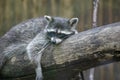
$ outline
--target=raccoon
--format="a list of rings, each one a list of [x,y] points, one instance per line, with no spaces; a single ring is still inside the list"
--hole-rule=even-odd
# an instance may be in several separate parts
[[[76,29],[76,27],[78,23],[78,18],[66,19],[67,18],[53,17],[45,15],[44,18],[47,22],[46,26],[45,27],[44,31],[38,34],[37,35],[28,45],[26,48],[26,49],[29,59],[37,65],[36,72],[36,80],[42,80],[43,78],[41,66],[40,62],[41,60],[42,54],[46,47],[50,45],[50,44],[54,44],[55,45],[59,44],[66,39],[72,35],[76,34],[78,33]],[[42,40],[45,38],[47,40]],[[42,46],[43,45],[42,49],[40,46]],[[44,45],[41,43],[45,43]]]
[[[69,20],[68,19],[64,19],[57,17],[53,18],[50,16],[45,16],[43,17],[47,20],[48,24],[46,26],[45,31],[48,39],[54,44],[59,44],[60,43],[65,39],[74,34],[77,34],[78,33],[76,29],[76,26],[78,22],[78,18],[73,18]]]

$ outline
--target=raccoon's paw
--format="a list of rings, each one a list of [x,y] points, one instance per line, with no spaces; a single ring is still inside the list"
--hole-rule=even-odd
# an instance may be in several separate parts
[[[43,77],[37,76],[36,75],[36,80],[43,80]]]
[[[37,67],[39,68],[36,68],[36,80],[43,80],[43,77],[41,67]]]

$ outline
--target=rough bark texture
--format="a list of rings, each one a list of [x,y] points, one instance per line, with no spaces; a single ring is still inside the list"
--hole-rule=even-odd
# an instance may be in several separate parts
[[[43,58],[42,56],[42,61],[44,77],[45,80],[70,80],[74,79],[75,75],[80,71],[81,71],[94,67],[112,62],[119,61],[120,59],[120,21],[119,23],[115,23],[108,25],[103,26],[89,30],[82,32],[76,35],[74,35],[69,38],[59,45],[51,45],[44,53]],[[26,54],[24,52],[22,55],[16,53],[11,59],[7,61],[1,73],[4,77],[9,77],[10,79],[11,80],[11,78],[15,78],[12,80],[16,80],[19,78],[21,80],[34,80],[34,64],[31,64],[28,60],[28,58]],[[18,78],[16,78],[17,76]],[[7,80],[6,78],[5,80]]]

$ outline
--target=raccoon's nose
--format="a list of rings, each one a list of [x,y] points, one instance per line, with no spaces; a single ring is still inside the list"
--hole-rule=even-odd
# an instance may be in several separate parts
[[[52,36],[51,41],[53,44],[58,44],[62,42],[62,39],[57,38],[53,37]]]
[[[56,44],[56,42],[51,41],[52,44]]]
[[[55,44],[56,44],[56,42],[55,38],[52,37],[51,40],[52,43]]]

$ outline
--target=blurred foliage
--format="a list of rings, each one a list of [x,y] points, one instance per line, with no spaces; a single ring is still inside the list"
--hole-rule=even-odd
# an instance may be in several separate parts
[[[91,28],[92,20],[92,11],[93,4],[92,0],[0,0],[0,36],[1,36],[6,32],[13,26],[14,26],[19,23],[27,19],[31,19],[32,18],[44,16],[45,14],[53,16],[67,17],[68,18],[77,17],[80,19],[79,23],[78,30],[81,31]],[[120,20],[119,17],[120,12],[119,8],[120,0],[100,0],[98,14],[98,26],[100,25],[107,24],[118,21]]]
[[[57,16],[64,17],[68,18],[77,17],[80,19],[78,30],[79,28],[79,32],[80,31],[84,30],[84,28],[86,29],[91,26],[92,14],[92,2],[89,0],[0,0],[0,16],[1,14],[0,19],[0,35],[2,35],[6,32],[13,26],[14,26],[19,23],[27,19],[35,18],[36,17],[40,17],[46,15]]]
[[[91,28],[92,20],[92,11],[93,4],[92,0],[0,0],[0,36],[1,36],[6,32],[13,26],[14,26],[19,23],[27,19],[31,19],[32,18],[44,16],[45,14],[53,16],[68,17],[66,18],[78,17],[80,19],[79,23],[78,30],[81,31]],[[120,0],[100,0],[98,12],[98,26],[105,24],[107,24],[119,21],[120,12],[119,8]]]

